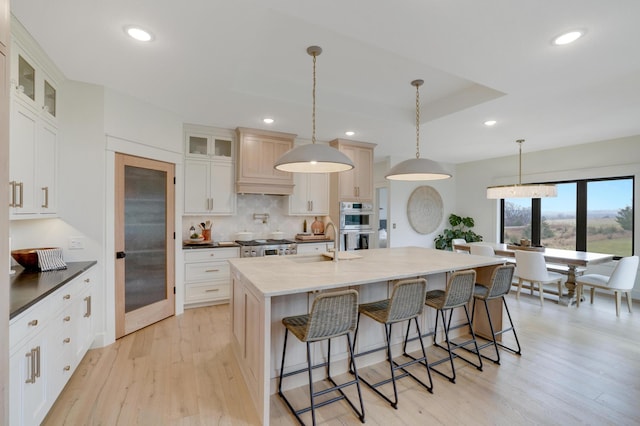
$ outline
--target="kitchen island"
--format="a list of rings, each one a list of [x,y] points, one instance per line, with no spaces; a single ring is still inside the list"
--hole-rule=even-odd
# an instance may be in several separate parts
[[[281,321],[283,317],[308,313],[316,293],[323,291],[350,288],[358,290],[360,303],[383,299],[390,296],[390,280],[414,277],[427,277],[428,289],[443,288],[449,272],[472,268],[478,271],[479,281],[486,279],[495,265],[503,263],[501,259],[470,255],[417,247],[405,247],[364,250],[357,252],[358,258],[336,262],[325,260],[323,255],[301,256],[270,256],[258,258],[231,259],[232,294],[231,299],[232,344],[251,397],[263,424],[269,424],[269,398],[276,388],[276,380],[279,374],[284,333]],[[368,322],[361,324],[356,351],[362,351],[382,345],[385,339],[379,328]],[[292,343],[288,349],[286,368],[298,368],[305,365],[305,345]],[[332,347],[332,362],[337,361],[337,368],[331,367],[335,374],[347,371],[346,345],[338,340]],[[384,361],[384,352],[358,359],[359,367]],[[432,327],[435,312],[424,311],[421,328]],[[398,328],[392,337],[394,345],[400,344],[403,332]],[[325,343],[319,343],[313,356],[317,362],[321,356]],[[302,386],[306,381],[306,375],[300,375],[298,384],[293,378],[291,387]]]

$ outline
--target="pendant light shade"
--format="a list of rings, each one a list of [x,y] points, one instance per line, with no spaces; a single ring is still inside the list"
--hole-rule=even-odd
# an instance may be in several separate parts
[[[411,82],[412,86],[416,87],[416,158],[412,159],[406,160],[392,167],[385,177],[386,179],[393,180],[416,181],[437,180],[450,178],[451,174],[444,169],[440,164],[432,160],[420,158],[419,143],[420,109],[419,92],[419,87],[425,82],[422,80],[415,80]]]
[[[274,164],[274,168],[283,171],[297,173],[326,173],[346,171],[355,168],[352,160],[346,155],[337,149],[327,145],[321,144],[316,144],[315,130],[316,112],[316,57],[321,54],[322,50],[319,46],[311,46],[307,48],[307,53],[313,57],[313,86],[312,97],[313,101],[312,124],[312,143],[295,147],[283,154]]]
[[[519,177],[518,184],[511,185],[493,186],[487,188],[487,199],[494,199],[517,198],[540,198],[557,197],[557,189],[555,185],[549,184],[521,184],[522,178],[522,144],[525,139],[520,139],[516,141],[519,145]]]

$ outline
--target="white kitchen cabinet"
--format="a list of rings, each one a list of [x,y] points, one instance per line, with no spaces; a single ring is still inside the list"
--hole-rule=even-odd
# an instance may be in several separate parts
[[[88,270],[29,308],[11,320],[9,329],[10,341],[10,424],[19,426],[40,424],[93,341],[93,331],[91,315],[91,287],[94,280],[93,270]]]
[[[54,85],[25,53],[14,43],[15,51],[12,56],[12,81],[15,89],[11,93],[10,132],[10,219],[38,218],[55,216],[57,212],[57,175],[58,131],[56,126],[57,102],[57,92]]]
[[[233,135],[232,131],[203,126],[185,125],[185,165],[184,192],[185,196],[184,213],[188,215],[231,215],[235,214],[236,198],[234,188]]]
[[[325,173],[297,173],[293,175],[294,183],[293,193],[289,197],[289,215],[317,216],[329,214],[329,175]]]
[[[326,241],[328,242],[316,243],[297,243],[297,254],[300,255],[321,254],[327,252],[327,247],[333,248],[333,241]]]
[[[184,256],[185,308],[228,302],[230,295],[230,271],[228,259],[239,257],[239,247],[225,247],[223,248],[201,249],[185,249]]]

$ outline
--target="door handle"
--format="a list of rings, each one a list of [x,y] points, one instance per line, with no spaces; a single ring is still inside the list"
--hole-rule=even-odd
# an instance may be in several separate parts
[[[126,253],[123,251],[119,251],[117,252],[116,253],[116,259],[124,259],[126,257]]]

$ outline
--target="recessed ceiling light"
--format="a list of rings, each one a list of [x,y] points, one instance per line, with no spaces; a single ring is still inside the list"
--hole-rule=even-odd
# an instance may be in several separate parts
[[[345,135],[350,136],[356,135],[355,134],[355,132],[353,131],[347,131],[346,130]]]
[[[580,30],[575,30],[563,34],[558,36],[553,39],[553,44],[558,45],[564,45],[569,44],[575,41],[584,35],[584,31]]]
[[[271,124],[274,123],[274,119],[272,118],[265,118],[264,117],[263,122],[267,124]]]
[[[486,126],[490,126],[489,127],[493,126],[498,122],[495,120],[488,120],[484,122],[485,127]]]
[[[124,29],[125,33],[136,40],[146,42],[153,40],[153,35],[148,31],[136,26],[125,26]]]

